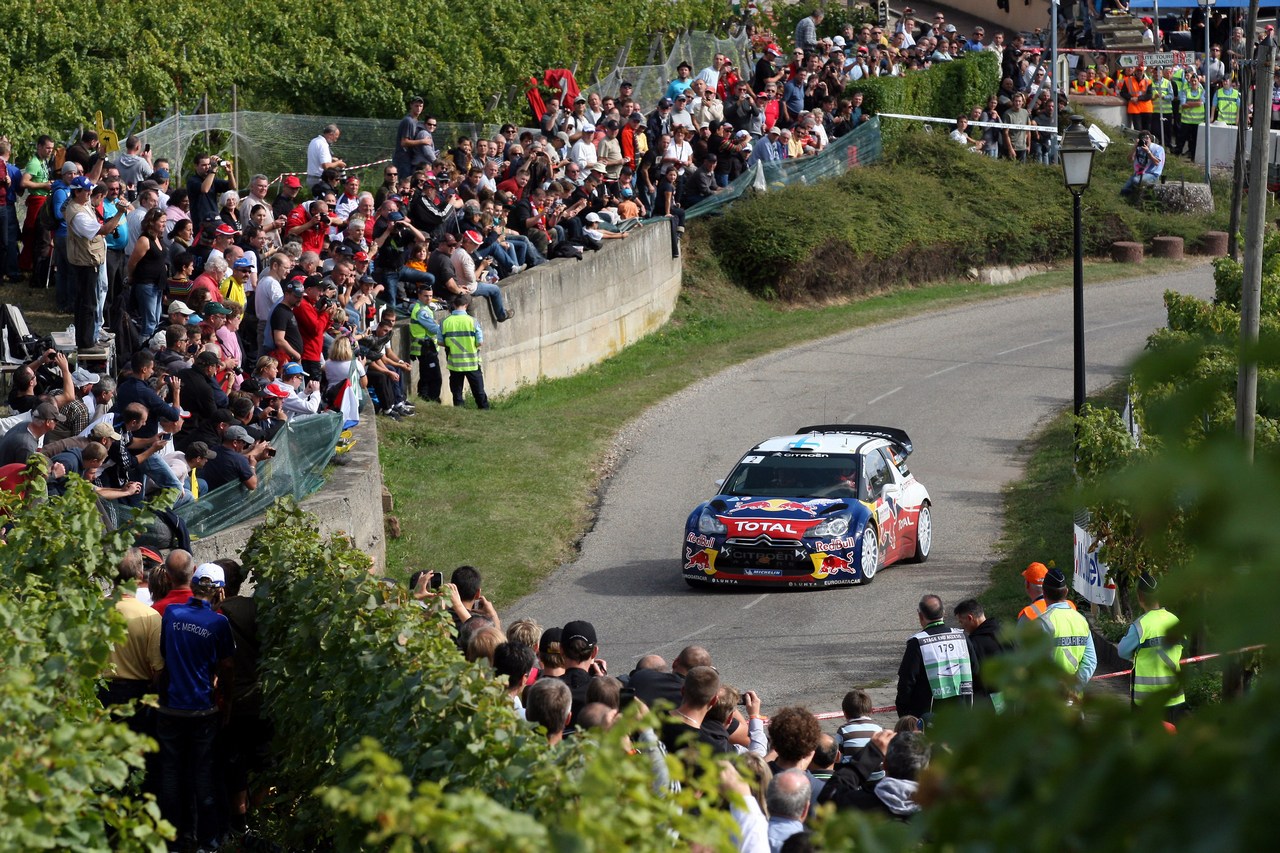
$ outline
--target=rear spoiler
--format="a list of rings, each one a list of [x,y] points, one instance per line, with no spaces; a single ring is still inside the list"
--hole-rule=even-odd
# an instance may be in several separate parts
[[[797,434],[819,433],[852,434],[885,439],[898,447],[904,456],[909,455],[913,450],[913,445],[907,433],[902,429],[891,427],[872,425],[846,424],[830,424],[807,426],[797,430]]]

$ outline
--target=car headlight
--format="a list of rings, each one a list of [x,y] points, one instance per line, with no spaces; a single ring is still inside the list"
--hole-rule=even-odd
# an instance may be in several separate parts
[[[841,537],[847,534],[851,519],[850,515],[836,515],[811,528],[806,535],[810,537]]]
[[[727,533],[727,526],[722,522],[709,510],[704,510],[700,516],[698,522],[698,531],[703,534],[723,534]]]

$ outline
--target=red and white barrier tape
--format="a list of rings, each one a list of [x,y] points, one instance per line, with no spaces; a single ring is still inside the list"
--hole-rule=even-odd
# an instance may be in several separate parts
[[[1179,664],[1184,666],[1228,655],[1240,654],[1263,649],[1265,645],[1255,645],[1221,653],[1213,653],[1182,659]],[[844,714],[840,712],[824,712],[813,715],[820,721],[825,720],[844,719]],[[872,707],[870,714],[887,714],[896,712],[896,706]],[[1102,675],[1092,680],[1100,680],[1109,679],[1131,674],[1132,669]]]
[[[391,158],[387,157],[364,164],[344,167],[343,172],[351,172],[360,170],[390,162]],[[307,172],[303,171],[287,172],[282,172],[275,178],[270,181],[271,186],[277,184],[286,176],[305,176]]]

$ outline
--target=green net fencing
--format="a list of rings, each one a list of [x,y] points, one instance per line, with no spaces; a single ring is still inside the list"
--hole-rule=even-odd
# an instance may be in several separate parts
[[[271,440],[276,455],[257,466],[258,485],[256,489],[248,490],[238,483],[229,483],[200,496],[199,500],[179,508],[176,512],[185,522],[193,539],[208,536],[241,522],[264,514],[271,504],[280,497],[291,496],[300,501],[320,489],[324,482],[324,471],[333,454],[343,426],[342,416],[334,411],[289,421]]]
[[[686,213],[686,220],[713,214],[750,191],[766,192],[798,184],[803,185],[840,176],[853,168],[879,161],[883,151],[879,117],[872,117],[851,132],[832,141],[825,149],[813,156],[766,163],[758,163],[742,174],[723,190],[691,207]]]
[[[749,77],[754,64],[750,51],[751,47],[745,29],[727,37],[719,37],[709,32],[687,32],[678,36],[665,61],[661,64],[634,66],[618,66],[593,85],[583,87],[584,92],[595,92],[603,96],[617,96],[621,82],[627,81],[633,84],[632,98],[648,112],[664,94],[671,80],[677,77],[677,66],[682,62],[687,62],[692,66],[695,77],[702,68],[710,66],[716,54],[725,55],[733,61],[740,74]]]

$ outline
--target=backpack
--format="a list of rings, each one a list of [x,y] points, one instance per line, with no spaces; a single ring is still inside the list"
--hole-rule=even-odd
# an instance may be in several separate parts
[[[54,194],[52,191],[46,198],[37,214],[36,220],[36,224],[47,233],[55,232],[61,223],[61,217],[54,214]]]

